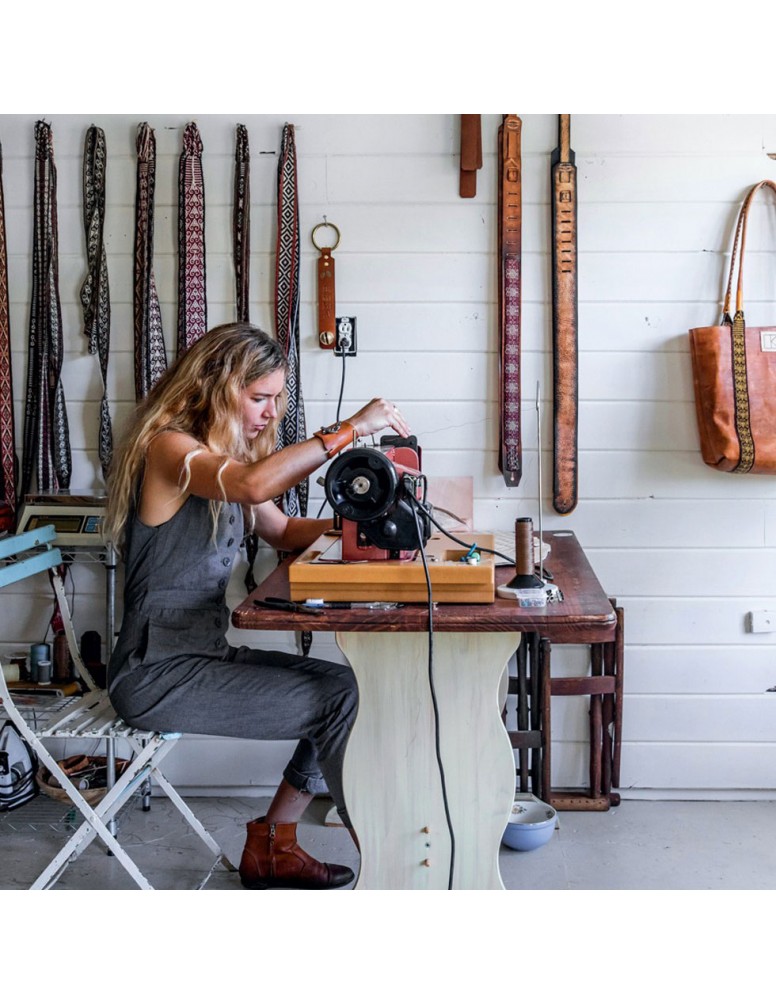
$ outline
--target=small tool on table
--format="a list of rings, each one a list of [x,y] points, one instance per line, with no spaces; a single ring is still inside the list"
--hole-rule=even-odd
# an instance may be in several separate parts
[[[253,603],[256,606],[276,610],[300,613],[318,613],[322,612],[320,608],[307,606],[304,604],[278,597],[268,597],[264,599],[254,599]]]

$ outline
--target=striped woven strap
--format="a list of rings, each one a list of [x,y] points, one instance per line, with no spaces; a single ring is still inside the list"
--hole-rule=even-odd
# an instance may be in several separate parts
[[[107,377],[110,341],[110,302],[107,257],[104,244],[105,198],[107,153],[104,131],[93,125],[87,132],[84,149],[83,168],[83,209],[87,256],[87,273],[80,292],[84,323],[84,335],[88,342],[89,353],[98,355],[103,387],[103,395],[100,403],[98,452],[104,477],[107,478],[112,458],[112,431],[107,388]]]
[[[16,488],[17,462],[15,450],[15,435],[13,401],[13,390],[8,289],[7,249],[2,174],[2,148],[0,145],[0,501],[6,508],[6,521],[0,521],[4,529],[11,529],[10,523],[16,508]]]
[[[277,178],[277,235],[275,288],[276,336],[287,357],[287,382],[288,404],[285,416],[278,429],[278,449],[306,439],[304,405],[301,391],[299,309],[300,298],[299,291],[300,239],[296,156],[294,126],[286,123],[283,131]],[[289,490],[283,496],[283,508],[288,516],[307,516],[308,480],[304,480]]]
[[[185,126],[182,151],[179,161],[179,246],[178,279],[179,300],[178,311],[177,354],[181,355],[207,331],[205,233],[205,197],[202,161],[203,144],[196,124],[191,122]]]
[[[735,416],[735,426],[740,448],[738,463],[732,473],[749,473],[755,463],[755,445],[751,427],[749,393],[747,372],[746,333],[745,322],[743,310],[736,310],[731,327],[732,369],[734,392]]]
[[[145,397],[167,368],[166,350],[163,337],[160,307],[153,274],[154,203],[156,148],[154,132],[147,123],[140,123],[137,138],[137,171],[134,274],[135,393],[138,401]]]
[[[70,483],[71,459],[65,398],[61,380],[63,353],[62,321],[58,284],[57,176],[54,160],[52,131],[47,123],[39,120],[34,127],[36,147],[33,210],[32,290],[30,315],[21,494],[30,492],[33,474],[37,474],[37,490],[48,493],[67,489]]]
[[[500,315],[500,435],[499,466],[507,486],[512,487],[519,485],[522,473],[521,442],[520,346],[521,341],[521,121],[516,115],[506,115],[499,131],[499,253],[500,262],[499,283]]]
[[[249,272],[250,250],[250,159],[248,133],[244,125],[238,123],[236,130],[233,226],[233,254],[236,289],[236,312],[237,320],[245,323],[249,323]]]

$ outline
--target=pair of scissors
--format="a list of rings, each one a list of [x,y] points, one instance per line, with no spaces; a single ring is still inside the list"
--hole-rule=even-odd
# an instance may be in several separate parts
[[[320,608],[308,607],[302,604],[287,599],[276,597],[268,597],[262,600],[260,599],[254,599],[254,605],[268,609],[309,614],[319,614],[324,611]]]

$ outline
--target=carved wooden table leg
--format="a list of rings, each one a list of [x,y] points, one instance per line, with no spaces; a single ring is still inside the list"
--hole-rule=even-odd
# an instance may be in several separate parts
[[[346,804],[360,842],[361,866],[356,889],[448,889],[452,846],[446,815],[437,756],[434,712],[428,670],[428,634],[412,632],[340,632],[336,641],[352,667],[359,685],[359,711],[346,751],[343,778]],[[507,662],[520,643],[518,632],[437,632],[433,639],[433,677],[440,724],[439,746],[445,779],[454,843],[453,889],[503,889],[498,864],[500,843],[516,791],[513,750],[499,712],[499,685]]]

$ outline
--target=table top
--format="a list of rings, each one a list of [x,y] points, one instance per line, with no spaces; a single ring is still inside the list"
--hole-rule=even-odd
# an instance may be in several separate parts
[[[492,604],[436,604],[433,613],[433,631],[467,632],[534,631],[554,642],[564,643],[589,643],[613,640],[617,617],[607,594],[596,577],[573,531],[545,531],[542,538],[552,548],[545,562],[545,571],[552,572],[553,582],[562,592],[563,600],[538,608],[520,608],[516,601],[497,597]],[[362,609],[324,610],[319,613],[301,613],[263,608],[254,605],[253,600],[269,597],[289,598],[288,566],[292,558],[280,565],[232,612],[232,624],[238,628],[256,630],[396,632],[428,631],[428,604],[418,603],[387,611]],[[505,584],[514,576],[514,567],[496,568],[496,585]]]

